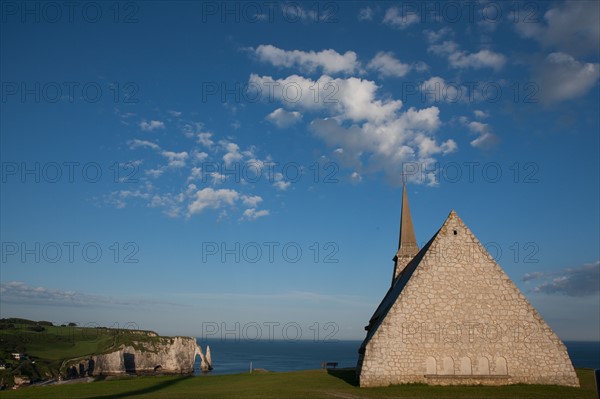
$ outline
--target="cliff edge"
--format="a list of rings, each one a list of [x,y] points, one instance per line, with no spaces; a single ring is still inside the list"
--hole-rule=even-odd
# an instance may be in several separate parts
[[[206,359],[201,348],[193,337],[160,337],[156,336],[149,340],[134,340],[115,349],[104,353],[81,358],[72,359],[65,362],[61,368],[62,373],[68,378],[88,376],[159,373],[170,374],[184,374],[193,373],[196,355],[201,357],[201,370],[211,370],[212,366]]]

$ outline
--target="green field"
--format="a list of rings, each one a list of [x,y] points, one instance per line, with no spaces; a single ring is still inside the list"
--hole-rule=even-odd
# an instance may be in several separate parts
[[[504,398],[576,399],[581,398],[597,398],[592,370],[577,370],[581,383],[581,388],[573,388],[553,386],[518,385],[498,387],[465,386],[437,387],[422,385],[405,385],[382,388],[357,388],[353,370],[342,370],[334,371],[316,370],[280,373],[261,373],[228,375],[163,377],[132,377],[70,385],[24,388],[14,391],[0,392],[1,398],[91,398],[98,399],[121,398],[270,398],[278,399],[297,398],[340,398],[347,399],[370,398]]]

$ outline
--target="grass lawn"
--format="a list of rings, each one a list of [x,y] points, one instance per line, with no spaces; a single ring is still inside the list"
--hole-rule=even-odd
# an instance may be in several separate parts
[[[25,388],[19,390],[0,392],[1,398],[92,398],[96,399],[123,398],[270,398],[282,399],[295,398],[337,398],[348,399],[371,398],[504,398],[517,399],[521,398],[560,399],[597,398],[593,370],[577,369],[582,388],[572,388],[555,386],[519,385],[496,387],[468,386],[456,386],[448,387],[417,385],[404,385],[381,388],[357,388],[353,370],[342,370],[334,371],[316,370],[280,373],[262,373],[206,376],[150,377],[134,377],[69,385]]]

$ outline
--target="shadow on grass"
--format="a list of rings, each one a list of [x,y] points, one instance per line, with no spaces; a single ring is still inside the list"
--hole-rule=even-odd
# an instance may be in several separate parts
[[[342,380],[350,385],[357,387],[359,386],[358,380],[356,374],[356,370],[353,368],[341,368],[339,369],[327,369],[327,373],[332,376],[333,376]]]
[[[148,387],[122,393],[98,396],[91,397],[90,399],[112,399],[127,398],[133,396],[147,394],[156,392],[170,387],[185,380],[194,377],[190,376],[184,376],[176,378],[161,382]]]

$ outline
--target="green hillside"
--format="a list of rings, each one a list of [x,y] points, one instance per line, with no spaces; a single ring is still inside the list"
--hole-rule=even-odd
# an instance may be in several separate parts
[[[6,365],[6,370],[0,370],[0,386],[4,384],[12,385],[13,376],[20,375],[27,377],[33,382],[50,378],[57,378],[62,365],[65,360],[97,354],[109,352],[123,344],[135,345],[141,342],[151,341],[160,339],[155,333],[147,331],[98,327],[80,327],[73,325],[54,326],[49,322],[42,321],[38,322],[24,319],[12,318],[8,319],[0,319],[0,358]],[[11,357],[13,353],[25,354],[25,359],[16,360]]]

